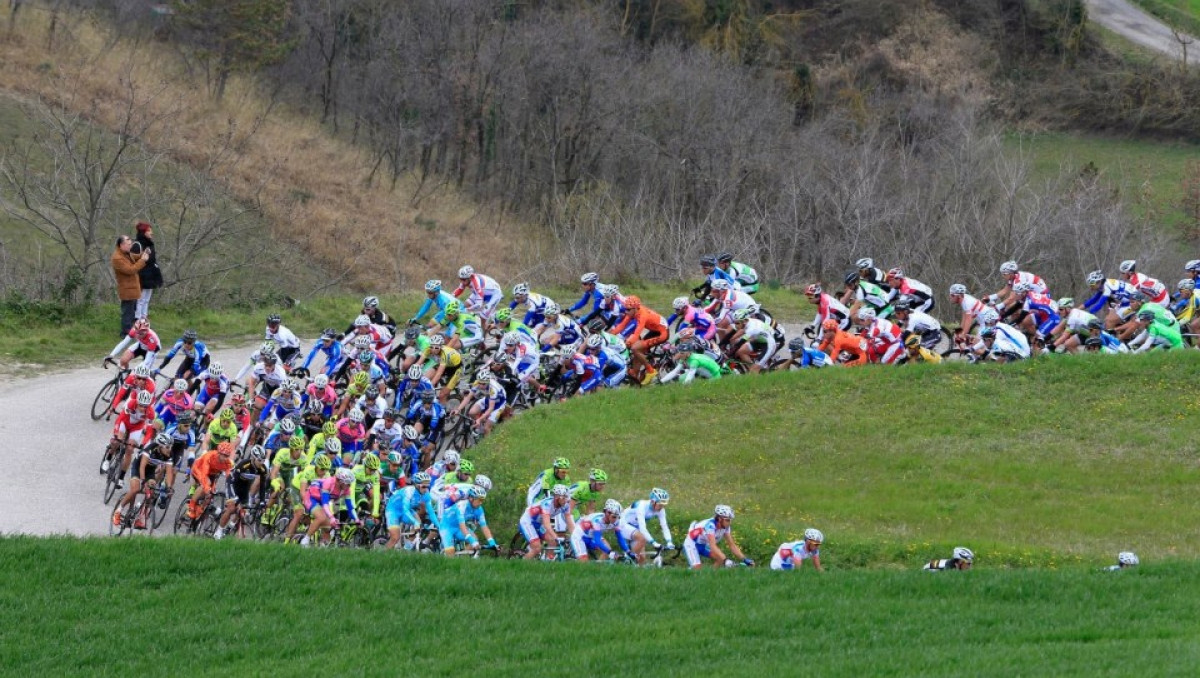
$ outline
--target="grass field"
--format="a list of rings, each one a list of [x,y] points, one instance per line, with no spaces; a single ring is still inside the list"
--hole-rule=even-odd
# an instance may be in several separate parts
[[[279,546],[174,540],[7,539],[0,541],[0,620],[6,630],[0,660],[4,675],[297,675],[319,670],[323,675],[381,675],[598,676],[650,671],[656,675],[913,676],[1061,676],[1191,676],[1199,660],[1200,563],[1175,561],[1113,574],[1080,567],[1056,571],[990,571],[938,574],[865,570],[827,574],[756,571],[705,572],[469,561],[372,552],[308,551]]]
[[[49,305],[0,300],[0,365],[18,363],[68,365],[73,361],[98,360],[117,343],[117,333],[120,327],[118,308],[114,303],[63,310]],[[362,295],[335,294],[303,299],[293,308],[236,306],[207,308],[152,303],[151,324],[165,341],[176,339],[186,328],[196,328],[203,340],[226,344],[247,342],[259,337],[268,312],[281,312],[286,325],[299,335],[306,350],[323,328],[331,326],[344,329],[359,311]],[[785,288],[771,289],[764,288],[757,296],[764,305],[784,321],[810,320],[808,303],[802,295]],[[697,283],[693,282],[672,287],[663,285],[623,287],[623,292],[641,295],[644,302],[668,315],[671,309],[671,300]],[[425,297],[421,292],[380,295],[382,308],[403,322],[416,312]],[[578,288],[550,288],[543,291],[567,307],[579,299]]]
[[[1075,563],[1101,564],[1127,548],[1154,559],[1200,556],[1200,533],[1190,527],[1200,521],[1200,457],[1191,423],[1200,411],[1194,388],[1200,354],[1191,352],[1122,358],[1058,356],[1006,367],[951,365],[815,371],[593,395],[533,411],[500,428],[467,455],[502,488],[488,500],[498,521],[512,524],[528,482],[558,454],[572,458],[577,476],[591,466],[603,467],[613,480],[608,490],[626,505],[658,485],[672,491],[671,518],[676,534],[719,502],[733,505],[744,545],[759,558],[812,525],[826,532],[829,567],[886,566],[910,567],[928,554],[968,544],[990,565],[1059,567]]]

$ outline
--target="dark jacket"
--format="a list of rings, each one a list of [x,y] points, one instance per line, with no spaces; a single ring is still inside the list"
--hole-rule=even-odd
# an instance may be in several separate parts
[[[136,234],[136,242],[140,244],[143,250],[150,248],[151,254],[144,267],[139,272],[139,276],[142,289],[157,289],[163,286],[163,278],[162,273],[157,263],[157,250],[152,239],[148,237],[143,233]]]

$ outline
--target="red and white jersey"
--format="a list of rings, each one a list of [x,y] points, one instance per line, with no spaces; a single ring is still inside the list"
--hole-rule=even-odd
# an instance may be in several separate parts
[[[878,318],[866,329],[864,334],[870,345],[875,351],[881,353],[891,345],[902,341],[902,332],[900,328],[889,320]]]
[[[963,294],[960,306],[963,312],[973,318],[977,318],[979,313],[986,306],[979,299],[969,294]]]
[[[453,296],[457,297],[465,290],[470,289],[471,293],[471,297],[481,300],[485,297],[488,292],[494,293],[502,293],[502,289],[497,281],[489,276],[480,273],[476,273],[465,280],[461,280],[458,286],[453,293]]]
[[[148,329],[144,335],[139,336],[135,330],[131,329],[127,336],[137,345],[143,349],[148,353],[155,353],[161,349],[161,343],[159,338],[155,331]]]
[[[1166,286],[1159,280],[1146,276],[1142,276],[1142,280],[1137,286],[1138,291],[1146,295],[1151,302],[1162,305],[1167,303],[1169,299],[1169,292]]]
[[[1010,287],[1020,283],[1028,283],[1033,289],[1033,291],[1043,294],[1048,294],[1047,287],[1043,279],[1036,275],[1029,272],[1019,271],[1010,280]]]
[[[822,293],[818,301],[817,314],[817,321],[813,324],[818,325],[831,318],[840,321],[849,316],[849,309],[837,299],[827,293]]]
[[[153,407],[147,406],[143,408],[139,408],[136,394],[126,401],[124,411],[121,417],[132,428],[143,426],[156,418]]]

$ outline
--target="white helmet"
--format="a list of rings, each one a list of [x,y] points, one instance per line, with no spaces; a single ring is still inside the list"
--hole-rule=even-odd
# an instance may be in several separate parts
[[[173,383],[173,389],[177,391],[186,391],[188,388],[188,382],[183,379],[176,379]]]
[[[1135,566],[1139,564],[1139,558],[1135,553],[1126,551],[1118,553],[1118,564],[1122,566]]]
[[[586,344],[587,348],[599,348],[603,345],[604,341],[603,337],[598,334],[593,334],[587,337]]]
[[[965,285],[956,283],[951,285],[949,289],[949,294],[954,295],[964,295],[968,293],[968,291]]]
[[[404,439],[409,440],[415,440],[419,437],[419,433],[415,427],[411,425],[405,425],[402,429],[402,435]]]
[[[465,265],[459,269],[458,274],[458,279],[465,279],[469,278],[474,275],[475,271],[471,265]]]
[[[1121,273],[1130,273],[1136,269],[1137,261],[1135,260],[1126,260],[1121,262],[1119,269]]]
[[[984,308],[979,312],[978,317],[981,324],[990,325],[997,323],[1000,318],[998,311],[992,308]]]
[[[380,301],[378,297],[374,296],[368,296],[363,299],[362,306],[365,308],[369,308],[374,309],[378,308]]]
[[[354,471],[348,467],[344,466],[336,470],[335,477],[337,481],[348,485],[353,483],[355,479]]]
[[[974,554],[969,548],[963,547],[955,547],[951,556],[955,559],[962,560],[968,562],[973,562]]]
[[[479,474],[474,477],[474,485],[483,489],[489,491],[493,488],[492,482],[488,476]]]
[[[153,373],[151,366],[145,363],[142,363],[135,367],[133,371],[134,375],[140,378],[149,378]],[[210,365],[210,374],[212,370]]]
[[[417,381],[421,379],[423,375],[423,371],[419,365],[412,365],[408,370],[406,375],[409,380]]]
[[[858,310],[857,314],[857,318],[862,321],[874,321],[877,315],[875,309],[870,307],[863,307]]]
[[[716,505],[714,513],[717,518],[726,518],[732,520],[734,517],[734,511],[729,505]]]
[[[1018,294],[1031,292],[1033,290],[1033,286],[1029,283],[1025,282],[1020,282],[1015,284],[1012,288],[1013,292]]]
[[[1100,270],[1096,270],[1089,273],[1086,278],[1086,282],[1090,285],[1091,284],[1098,284],[1104,281],[1105,277],[1104,272]]]
[[[719,279],[714,281],[711,285],[711,289],[715,291],[727,291],[732,289],[731,283],[727,280],[723,279]]]
[[[824,539],[824,535],[820,530],[813,528],[805,529],[804,535],[804,539],[813,541],[817,543],[823,543]]]
[[[1196,284],[1194,279],[1190,278],[1184,278],[1179,281],[1177,285],[1177,289],[1181,291],[1186,290],[1190,291],[1195,289]]]
[[[597,273],[593,272],[587,272],[580,277],[581,284],[593,284],[597,282],[599,278]]]
[[[1005,274],[1014,274],[1019,271],[1019,267],[1016,261],[1011,261],[1011,260],[1002,263],[999,268],[1000,273]]]
[[[558,498],[565,498],[570,496],[569,488],[565,485],[561,484],[557,484],[552,487],[551,494],[552,496]]]
[[[365,315],[360,315],[355,318],[353,325],[357,328],[360,327],[365,327],[370,326],[371,322],[369,317]]]
[[[429,340],[431,346],[443,346],[447,340],[444,334],[438,333],[430,337]]]
[[[674,310],[679,311],[683,311],[689,304],[689,298],[685,296],[681,296],[674,299],[672,303]]]
[[[222,364],[218,362],[212,362],[207,370],[210,377],[218,378],[224,375],[224,370]]]
[[[515,296],[519,296],[528,295],[530,291],[529,283],[521,282],[523,283],[517,283],[512,289],[512,294]]]
[[[547,316],[555,315],[559,314],[561,310],[557,303],[553,302],[548,302],[545,306],[543,310],[543,314]]]
[[[365,416],[362,410],[356,407],[350,410],[348,419],[353,423],[363,423]]]
[[[611,498],[606,500],[603,510],[617,515],[621,514],[623,510],[621,504],[616,500]]]
[[[616,295],[618,291],[616,285],[606,284],[599,284],[597,289],[603,297],[610,298]]]
[[[442,461],[446,464],[457,464],[462,460],[459,452],[453,449],[447,449],[442,456]]]
[[[323,390],[327,387],[329,383],[329,379],[328,375],[322,373],[313,378],[313,384],[317,390]]]
[[[873,259],[869,258],[860,258],[856,263],[856,268],[860,269],[869,269],[874,267]]]
[[[425,282],[424,288],[426,292],[439,292],[442,287],[442,281],[438,279],[432,279]]]
[[[1190,271],[1200,271],[1200,259],[1195,260],[1189,260],[1185,265],[1185,270]]]
[[[143,390],[138,393],[137,398],[137,402],[139,406],[149,406],[153,401],[153,394],[146,390]]]

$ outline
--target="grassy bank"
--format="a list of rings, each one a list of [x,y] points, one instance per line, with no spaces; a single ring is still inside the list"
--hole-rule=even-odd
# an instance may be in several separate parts
[[[0,661],[7,675],[159,675],[187,673],[233,675],[298,674],[319,666],[331,675],[457,675],[470,668],[492,676],[622,675],[652,665],[656,674],[895,676],[1009,676],[1028,671],[1057,676],[1189,675],[1199,660],[1200,564],[1180,561],[1155,564],[1116,574],[1078,567],[1055,572],[986,570],[950,574],[874,571],[790,575],[763,571],[704,572],[468,561],[372,552],[307,551],[279,546],[173,540],[0,540],[0,618],[6,630]]]
[[[672,491],[671,518],[677,532],[720,502],[734,505],[745,544],[760,557],[812,525],[826,531],[830,567],[874,565],[909,567],[929,553],[962,543],[973,547],[986,563],[1020,567],[1109,562],[1119,550],[1132,549],[1153,558],[1200,555],[1200,532],[1185,527],[1200,521],[1200,500],[1194,491],[1200,472],[1191,421],[1198,411],[1193,378],[1200,367],[1200,354],[1192,352],[1128,358],[1057,357],[1004,367],[953,365],[811,371],[595,395],[528,413],[500,429],[469,456],[499,483],[492,512],[512,522],[527,483],[557,454],[571,457],[578,471],[594,465],[609,471],[612,494],[627,504],[659,485]]]

